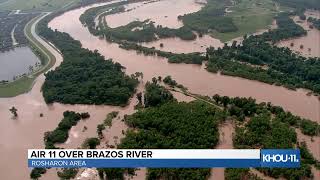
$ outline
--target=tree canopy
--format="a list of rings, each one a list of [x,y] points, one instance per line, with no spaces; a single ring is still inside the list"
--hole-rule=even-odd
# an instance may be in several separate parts
[[[38,28],[41,35],[52,42],[62,53],[64,60],[58,68],[45,74],[46,78],[45,82],[42,88],[44,98],[47,103],[59,102],[69,104],[97,104],[120,105],[125,105],[134,92],[138,82],[137,78],[129,77],[123,72],[123,68],[119,63],[115,63],[111,60],[107,60],[100,54],[96,51],[93,52],[87,49],[82,48],[81,43],[73,39],[70,35],[56,31],[54,31],[47,27],[47,23],[52,17],[48,17],[39,23]]]
[[[145,106],[146,107],[150,107],[160,105],[165,103],[169,101],[174,101],[175,99],[170,91],[169,91],[162,86],[155,82],[149,83],[151,82],[147,82],[145,86],[144,102]]]
[[[218,126],[219,121],[223,120],[224,114],[222,111],[212,106],[202,102],[196,101],[190,103],[180,102],[169,102],[159,106],[147,108],[136,113],[130,116],[126,117],[125,122],[132,128],[137,129],[137,131],[128,131],[125,138],[121,140],[120,148],[130,149],[131,148],[145,148],[168,149],[172,148],[183,149],[202,149],[213,148],[218,142],[219,133]],[[160,178],[171,179],[204,179],[210,175],[210,169],[148,169],[148,179],[156,179]]]

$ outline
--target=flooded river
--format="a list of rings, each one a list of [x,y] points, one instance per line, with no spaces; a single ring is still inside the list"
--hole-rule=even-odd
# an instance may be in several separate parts
[[[225,76],[209,73],[202,67],[197,65],[175,64],[169,64],[166,59],[158,57],[144,56],[133,51],[127,51],[119,48],[117,44],[109,43],[91,35],[85,27],[79,22],[79,17],[88,7],[70,11],[56,18],[50,22],[49,26],[60,31],[69,33],[74,38],[81,41],[84,47],[92,50],[96,49],[107,58],[111,58],[125,66],[127,74],[138,72],[144,72],[144,82],[154,77],[170,75],[181,84],[187,87],[190,92],[205,95],[212,95],[217,94],[231,96],[252,97],[256,99],[260,102],[271,101],[273,104],[281,106],[295,114],[320,122],[319,108],[319,101],[317,97],[313,96],[307,96],[306,90],[291,91],[281,87],[273,86],[258,82],[234,77]],[[61,147],[70,147],[75,148],[79,147],[85,138],[96,136],[96,125],[102,122],[105,118],[107,114],[113,111],[120,111],[119,118],[115,119],[111,128],[106,131],[106,141],[111,144],[115,144],[123,136],[121,130],[127,128],[121,120],[124,114],[130,114],[134,112],[133,106],[135,105],[137,99],[132,99],[129,106],[123,108],[110,106],[68,105],[64,105],[57,103],[50,105],[45,104],[41,91],[41,87],[44,81],[44,76],[40,75],[36,80],[34,87],[30,92],[13,98],[0,98],[0,105],[1,128],[0,135],[0,150],[1,158],[0,167],[2,174],[2,179],[27,179],[29,175],[26,156],[28,148],[43,148],[43,136],[44,132],[52,130],[58,125],[63,116],[63,112],[67,110],[71,110],[79,112],[89,112],[91,116],[89,119],[80,122],[71,130],[69,139],[66,143],[61,145]],[[59,66],[63,58],[52,47],[39,39],[57,58],[57,62],[54,68]],[[13,120],[9,109],[14,105],[18,110],[18,118]],[[57,179],[55,170],[51,170],[43,179]],[[165,14],[179,14],[168,8]],[[174,94],[179,99],[189,101],[191,99]],[[138,172],[144,177],[145,170]],[[230,125],[227,124],[224,129],[229,129]],[[43,113],[44,117],[40,117],[40,113]],[[86,125],[87,130],[82,132]],[[139,92],[142,86],[140,84]]]
[[[117,44],[107,42],[91,35],[88,31],[79,21],[79,17],[88,7],[71,11],[64,14],[50,22],[50,27],[69,34],[74,38],[81,41],[84,47],[92,50],[97,49],[107,58],[111,58],[115,61],[120,63],[127,68],[126,71],[129,74],[139,71],[144,73],[145,80],[150,80],[152,77],[172,75],[175,80],[187,87],[191,92],[206,95],[213,95],[217,93],[223,95],[231,96],[252,97],[256,99],[260,102],[266,102],[271,101],[273,104],[281,106],[295,114],[320,122],[319,111],[319,99],[314,96],[307,96],[307,91],[303,90],[292,91],[281,87],[273,86],[254,81],[250,81],[245,79],[214,74],[207,72],[203,67],[195,65],[177,64],[169,64],[164,58],[148,56],[144,56],[133,51],[127,51],[119,48]],[[223,170],[216,169],[216,173],[223,176]],[[311,147],[316,154],[317,148]],[[192,48],[192,44],[189,44],[187,48]],[[67,23],[71,21],[74,22],[73,24]]]
[[[293,18],[296,23],[301,26],[307,31],[307,35],[298,38],[288,39],[290,40],[281,41],[278,45],[278,46],[283,47],[287,47],[294,51],[295,51],[306,57],[320,57],[320,30],[319,30],[315,28],[311,28],[309,27],[312,23],[307,22],[307,20],[303,21],[297,16]],[[315,11],[308,10],[305,14],[307,18],[310,17],[320,19],[320,11]]]
[[[162,0],[160,1],[156,1],[148,3],[141,2],[135,3],[130,4],[125,6],[127,12],[115,14],[109,16],[105,16],[109,26],[113,28],[125,25],[131,22],[136,20],[143,21],[149,19],[155,23],[155,25],[160,25],[171,28],[178,28],[183,26],[183,23],[176,18],[180,15],[188,14],[190,13],[199,11],[203,6],[203,4],[195,3],[195,0]]]
[[[135,72],[143,72],[145,79],[149,80],[153,77],[170,75],[181,84],[187,87],[191,92],[211,96],[215,94],[225,95],[234,97],[238,96],[243,97],[252,97],[256,99],[260,102],[272,102],[273,104],[281,106],[297,115],[298,115],[320,122],[320,106],[319,99],[315,96],[307,96],[307,91],[303,90],[292,91],[282,87],[273,86],[255,81],[252,81],[240,78],[220,75],[207,72],[203,67],[197,65],[175,64],[169,64],[165,58],[149,56],[138,54],[134,51],[129,51],[119,48],[117,44],[111,43],[108,42],[92,35],[88,31],[79,21],[79,17],[84,11],[91,7],[86,7],[68,12],[56,18],[48,24],[50,27],[57,30],[68,33],[77,40],[80,40],[84,47],[93,50],[97,49],[99,52],[107,58],[111,58],[115,61],[120,63],[126,68],[127,74],[131,74]]]
[[[205,50],[211,46],[216,48],[224,46],[224,42],[223,44],[219,39],[216,39],[208,35],[203,35],[203,37],[197,37],[197,39],[193,40],[183,40],[177,37],[173,38],[165,38],[150,42],[140,43],[140,45],[151,48],[154,47],[157,49],[168,52],[181,53],[203,52],[207,52]],[[160,47],[160,44],[163,44],[163,47]]]

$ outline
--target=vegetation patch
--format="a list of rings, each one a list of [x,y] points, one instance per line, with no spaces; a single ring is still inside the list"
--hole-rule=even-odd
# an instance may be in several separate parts
[[[183,149],[202,149],[213,148],[218,142],[219,133],[218,132],[218,123],[222,120],[224,116],[223,112],[208,104],[196,101],[196,102],[187,103],[169,102],[162,105],[145,109],[127,117],[125,121],[131,128],[138,129],[138,131],[133,131],[129,130],[119,146],[119,148],[131,149],[132,148],[145,148],[168,149],[174,148]],[[210,169],[148,169],[147,179],[160,179],[158,178],[170,179],[174,178],[181,179],[204,179],[210,175]]]
[[[225,179],[228,180],[238,180],[243,179],[258,180],[262,180],[262,179],[251,173],[250,174],[250,169],[248,168],[226,168],[225,171]]]
[[[75,168],[65,168],[63,169],[61,170],[63,171],[58,171],[57,174],[59,178],[65,180],[74,179],[76,176],[79,170]]]
[[[46,132],[44,137],[45,145],[46,149],[56,149],[56,147],[54,145],[57,143],[63,143],[68,139],[69,135],[69,130],[78,123],[79,120],[81,120],[81,114],[73,112],[74,111],[65,111],[63,114],[64,117],[58,125],[58,127],[54,130],[50,132]]]
[[[123,68],[119,63],[115,63],[111,60],[107,60],[100,54],[97,51],[93,52],[83,48],[82,47],[80,42],[73,39],[66,33],[51,30],[47,27],[47,23],[50,19],[50,17],[42,21],[38,26],[40,34],[53,43],[62,52],[64,59],[60,66],[53,71],[47,72],[45,82],[42,88],[44,98],[47,103],[59,102],[69,104],[97,104],[120,105],[125,105],[134,92],[138,83],[137,79],[128,76],[123,72]]]
[[[232,19],[228,17],[224,17],[224,8],[225,2],[218,0],[210,0],[206,6],[198,12],[178,17],[184,24],[183,28],[173,29],[160,26],[162,25],[155,26],[154,23],[147,20],[143,22],[137,21],[132,22],[126,25],[115,28],[110,28],[105,20],[104,16],[116,13],[122,12],[126,9],[122,6],[129,2],[121,2],[89,9],[85,13],[81,15],[80,20],[83,24],[87,25],[89,30],[93,34],[103,36],[110,41],[150,42],[159,38],[178,37],[184,40],[194,40],[197,36],[192,32],[195,31],[201,34],[213,29],[219,32],[229,32],[238,30],[234,25]],[[98,17],[99,22],[97,27],[94,20]]]
[[[30,174],[30,178],[33,179],[37,179],[41,177],[43,173],[44,174],[45,174],[47,170],[44,168],[33,168]]]
[[[147,82],[145,86],[144,102],[144,106],[147,107],[152,107],[160,105],[170,101],[176,101],[171,92],[169,91],[164,87],[158,84],[157,81],[155,81],[151,83],[149,82]]]
[[[109,113],[104,121],[104,125],[107,126],[111,127],[112,125],[112,121],[114,118],[118,116],[119,112],[115,111],[114,111],[110,113]]]
[[[119,112],[115,111],[112,112],[107,114],[106,118],[102,124],[97,125],[97,133],[100,139],[104,138],[103,137],[103,135],[102,131],[106,129],[107,125],[110,128],[112,125],[112,121],[114,118],[118,116]]]
[[[284,6],[286,6],[294,8],[298,8],[313,9],[320,9],[320,2],[317,0],[306,0],[308,1],[304,0],[274,0]]]
[[[208,71],[213,72],[221,71],[222,74],[243,77],[249,79],[261,81],[270,84],[282,85],[290,89],[301,88],[306,88],[311,90],[316,93],[320,93],[320,73],[319,69],[320,67],[319,58],[307,58],[297,55],[287,48],[282,48],[274,46],[270,43],[275,43],[281,40],[293,37],[302,36],[306,34],[306,31],[301,27],[293,22],[293,20],[289,18],[289,14],[283,13],[277,17],[278,21],[277,21],[279,28],[256,36],[244,37],[245,39],[242,43],[242,45],[237,45],[235,41],[232,46],[226,46],[217,49],[211,48],[207,48],[207,56],[208,60],[207,67]]]
[[[316,19],[316,18],[309,17],[308,20],[308,22],[311,22],[315,28],[318,28],[316,29],[320,30],[320,19]]]
[[[82,148],[87,149],[96,149],[97,146],[100,145],[100,141],[99,139],[94,137],[95,138],[88,138],[83,142],[82,147]]]
[[[256,104],[254,99],[248,98],[250,99],[242,98],[229,98],[225,96],[222,97],[215,94],[212,98],[214,102],[227,108],[230,116],[236,117],[239,121],[233,141],[235,148],[258,148],[277,149],[294,148],[298,146],[301,150],[302,163],[302,167],[298,169],[288,169],[278,168],[276,169],[260,168],[258,170],[269,176],[276,178],[283,177],[287,179],[294,179],[304,177],[311,177],[312,174],[310,165],[314,165],[318,166],[319,162],[316,161],[311,154],[304,143],[300,144],[297,141],[297,136],[294,128],[298,128],[303,129],[306,122],[311,123],[310,120],[301,119],[300,117],[295,116],[288,112],[285,112],[281,107],[273,106],[269,103]],[[316,123],[312,123],[315,131],[307,133],[305,134],[312,136],[315,134],[319,135],[320,126]],[[232,169],[231,172],[226,171],[230,176],[234,176]],[[251,119],[245,122],[245,117],[249,118]]]
[[[263,103],[257,104],[255,99],[249,98],[240,98],[238,97],[232,98],[225,96],[214,95],[212,98],[212,101],[221,106],[225,107],[226,110],[228,110],[230,116],[232,116],[241,122],[244,122],[246,117],[253,117],[258,114],[265,113],[274,115],[273,116],[272,120],[283,123],[296,128],[300,128],[303,134],[311,136],[320,136],[320,125],[317,123],[310,120],[304,119],[298,116],[296,116],[289,112],[286,112],[283,108],[278,106],[274,106],[270,103]],[[266,117],[269,118],[271,117]]]
[[[281,107],[273,106],[269,103],[264,103],[256,104],[254,99],[248,98],[232,98],[216,95],[212,97],[213,102],[225,107],[229,115],[237,119],[238,121],[236,129],[236,133],[233,139],[234,147],[236,148],[253,149],[286,149],[299,147],[301,150],[301,155],[302,159],[301,168],[295,169],[275,168],[271,169],[267,168],[258,168],[258,170],[269,176],[276,178],[284,177],[284,178],[289,179],[310,178],[312,175],[310,165],[318,165],[319,162],[316,161],[311,154],[304,143],[297,143],[297,135],[294,128],[298,128],[303,129],[306,122],[311,123],[310,120],[301,119],[300,117],[295,116],[288,112],[285,112]],[[249,176],[248,172],[245,170],[226,169],[227,177],[242,176]],[[306,135],[314,136],[314,134],[319,135],[320,126],[316,123],[312,123],[315,130],[311,133],[306,133]],[[236,172],[240,173],[236,176]]]
[[[153,56],[159,56],[167,58],[169,63],[180,63],[193,64],[197,64],[201,65],[205,58],[202,54],[197,52],[193,53],[189,53],[185,54],[185,53],[180,54],[169,52],[167,52],[155,49],[154,47],[152,48],[142,46],[135,43],[127,42],[120,42],[120,43],[119,47],[128,50],[134,50],[138,52],[139,53],[143,53],[144,55]]]
[[[64,117],[58,125],[58,127],[52,131],[49,131],[44,134],[44,138],[45,148],[48,149],[58,149],[55,146],[56,143],[63,143],[68,139],[69,135],[69,130],[78,123],[78,121],[82,119],[82,118],[86,119],[86,118],[90,117],[89,113],[76,113],[72,111],[65,111],[63,114]],[[70,168],[72,169],[64,169],[61,171],[57,172],[58,177],[62,179],[71,179],[75,177],[78,171],[78,169]],[[33,179],[39,179],[42,175],[46,173],[47,169],[45,168],[33,168],[30,174],[30,178]]]
[[[211,30],[215,30],[222,33],[231,32],[237,31],[238,29],[235,25],[232,18],[225,16],[225,9],[227,5],[231,5],[230,1],[218,0],[208,0],[206,6],[199,11],[194,13],[188,14],[183,16],[179,16],[178,19],[182,20],[185,26],[199,33],[208,33],[210,29]]]

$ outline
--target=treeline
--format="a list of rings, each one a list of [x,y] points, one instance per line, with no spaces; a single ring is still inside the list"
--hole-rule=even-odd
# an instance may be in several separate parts
[[[197,64],[201,65],[205,58],[202,54],[197,52],[193,53],[183,53],[179,54],[177,53],[167,52],[156,49],[153,47],[151,48],[142,46],[138,44],[130,42],[119,42],[119,47],[128,50],[134,50],[139,53],[143,53],[144,55],[151,56],[159,56],[167,58],[169,63],[180,63],[193,64]]]
[[[233,140],[235,148],[248,148],[264,149],[291,149],[295,148],[297,143],[297,139],[295,131],[286,124],[276,120],[272,120],[271,114],[266,113],[262,113],[252,118],[247,124],[242,127],[236,127],[236,134]],[[278,178],[284,177],[286,179],[291,179],[312,178],[311,166],[301,160],[301,167],[292,169],[282,168],[258,168],[258,170],[262,172],[266,175],[271,177]]]
[[[302,27],[296,24],[289,16],[296,15],[297,12],[290,13],[284,12],[282,13],[280,13],[275,19],[277,23],[277,28],[268,32],[262,33],[264,34],[257,36],[263,41],[268,41],[277,42],[281,40],[288,39],[293,37],[297,37],[306,35],[307,33],[307,31]]]
[[[279,3],[281,4],[279,5],[286,6],[296,8],[315,9],[320,9],[320,1],[316,0],[274,0]]]
[[[284,32],[279,32],[278,30],[274,30],[255,36],[246,37],[242,43],[242,45],[238,45],[235,41],[232,46],[226,46],[217,49],[211,48],[207,48],[207,56],[208,60],[207,69],[212,72],[220,71],[224,74],[234,76],[238,76],[249,79],[256,80],[271,84],[282,85],[290,89],[301,88],[306,88],[311,90],[316,93],[320,93],[320,63],[319,58],[306,58],[296,54],[287,48],[282,48],[271,45],[268,41],[276,42],[283,39],[304,35],[305,31],[303,30],[299,30],[301,27],[295,24],[287,15],[283,14],[278,17],[282,20],[277,22],[279,27]]]
[[[165,103],[171,101],[176,101],[171,92],[166,89],[166,88],[162,86],[157,83],[157,80],[156,80],[152,82],[147,82],[145,86],[144,101],[144,107],[154,107]]]
[[[48,103],[58,102],[70,104],[98,104],[121,105],[125,105],[133,93],[138,82],[136,78],[127,76],[123,71],[123,67],[119,63],[115,63],[111,60],[107,60],[100,54],[96,51],[93,52],[83,48],[80,42],[73,39],[66,33],[54,31],[47,27],[48,22],[55,16],[54,14],[43,19],[38,25],[38,30],[41,36],[52,42],[62,53],[64,60],[58,68],[45,74],[46,78],[45,82],[42,88],[45,101]]]
[[[69,130],[74,126],[82,119],[86,119],[90,117],[89,113],[76,113],[72,111],[66,111],[63,113],[63,117],[64,117],[58,125],[58,126],[55,130],[47,132],[45,134],[44,140],[46,149],[56,149],[55,144],[58,143],[63,143],[68,139],[69,135]]]
[[[207,3],[204,8],[197,12],[188,14],[187,15],[179,16],[178,18],[183,21],[184,25],[185,26],[199,33],[208,33],[210,29],[211,30],[215,30],[222,33],[230,32],[234,32],[238,30],[231,17],[226,17],[225,14],[225,9],[229,2],[230,1],[216,0],[208,0]]]
[[[226,168],[224,172],[225,174],[225,180],[241,180],[245,179],[256,180],[264,180],[260,178],[252,173],[251,173],[249,168]]]
[[[112,125],[112,120],[117,116],[119,112],[115,111],[112,112],[107,114],[107,115],[103,123],[97,125],[97,133],[99,138],[102,139],[104,138],[103,131],[104,129],[105,131],[106,127],[111,127]]]
[[[320,93],[320,70],[319,72],[320,63],[319,58],[305,58],[297,55],[287,48],[281,48],[273,46],[265,42],[261,42],[255,37],[251,37],[248,39],[243,41],[243,45],[234,47],[226,47],[216,50],[208,49],[207,53],[209,57],[207,67],[208,71],[215,72],[220,71],[224,74],[228,75],[244,77],[244,78],[256,80],[271,84],[282,85],[290,89],[301,88],[306,88],[311,90],[316,93]]]
[[[135,21],[128,24],[127,25],[114,28],[109,27],[107,23],[103,17],[107,15],[123,12],[126,9],[122,6],[129,3],[137,2],[138,1],[128,2],[122,1],[124,2],[115,3],[88,9],[85,13],[80,16],[80,20],[83,24],[87,26],[89,30],[92,34],[97,35],[104,36],[108,40],[117,42],[121,41],[142,42],[149,42],[157,39],[157,37],[162,38],[175,37],[179,37],[185,40],[192,40],[196,38],[196,36],[190,29],[186,27],[182,27],[178,29],[172,29],[165,27],[160,26],[162,25],[155,26],[154,23],[147,20],[142,22],[140,21]],[[97,17],[99,21],[98,26],[95,21],[95,20]]]
[[[316,29],[320,30],[320,19],[316,19],[316,18],[309,17],[308,20],[308,22],[311,22],[315,28],[318,28]]]
[[[319,162],[315,160],[315,159],[309,151],[305,143],[297,143],[297,136],[294,128],[300,128],[303,133],[310,136],[320,136],[320,127],[317,123],[293,115],[289,112],[285,112],[281,107],[273,106],[269,103],[263,103],[257,104],[253,98],[231,98],[224,96],[215,95],[210,99],[215,103],[224,107],[228,111],[228,115],[238,120],[240,124],[236,129],[236,133],[233,139],[233,141],[235,148],[240,148],[249,149],[253,148],[258,149],[285,149],[299,147],[301,151],[301,156],[303,160],[301,168],[295,169],[290,169],[278,168],[274,169],[260,168],[258,170],[269,176],[276,178],[283,177],[287,179],[291,179],[308,178],[312,177],[311,169],[310,165],[314,165],[319,168]],[[226,172],[228,177],[234,177],[236,172],[241,173],[246,176],[250,176],[250,173],[244,170],[239,171],[232,169],[228,169]],[[246,117],[251,119],[249,121],[245,121]]]
[[[198,37],[193,33],[191,29],[185,26],[177,29],[173,29],[159,25],[155,26],[154,23],[147,20],[142,22],[140,21],[134,21],[124,26],[114,28],[110,28],[107,24],[106,20],[104,19],[100,19],[99,26],[100,31],[107,40],[112,41],[120,41],[143,42],[148,42],[153,41],[159,38],[163,38],[178,37],[183,40],[193,40]]]
[[[98,17],[98,15],[102,17],[110,14],[114,14],[119,12],[123,12],[125,10],[123,6],[124,5],[128,3],[129,2],[124,1],[116,3],[110,4],[109,4],[102,6],[91,8],[87,10],[82,14],[81,15],[79,19],[82,23],[83,24],[87,26],[91,34],[98,35],[99,33],[99,29],[97,28],[95,19]],[[99,22],[101,22],[101,18],[99,17]]]
[[[244,122],[246,117],[253,117],[259,114],[264,113],[268,113],[273,115],[274,120],[281,122],[293,127],[298,128],[302,131],[303,134],[311,136],[316,136],[320,135],[320,125],[317,123],[307,119],[302,118],[284,110],[283,108],[278,106],[274,106],[270,103],[262,103],[258,104],[255,99],[249,98],[242,98],[238,97],[232,98],[225,96],[214,95],[212,99],[215,103],[224,107],[228,110],[230,116],[235,117],[239,122]]]
[[[171,148],[186,149],[212,148],[217,144],[219,135],[217,128],[219,121],[224,119],[225,114],[220,110],[201,102],[183,103],[178,103],[173,97],[171,93],[158,83],[162,81],[162,77],[153,78],[152,82],[147,82],[145,93],[145,105],[147,108],[129,116],[125,116],[125,122],[133,129],[139,129],[136,131],[128,130],[124,139],[122,139],[118,148],[122,149],[135,148],[155,148],[162,149]],[[149,168],[147,174],[147,179],[204,179],[210,176],[210,169],[159,169]],[[114,169],[107,168],[103,169],[98,169],[100,178],[115,179],[123,179],[125,174],[133,175],[135,170],[136,169]],[[138,101],[142,101],[139,97]]]
[[[224,16],[225,7],[226,3],[224,1],[216,0],[209,0],[205,8],[204,8],[198,12],[177,17],[184,22],[184,26],[177,29],[173,29],[166,27],[162,27],[161,25],[155,26],[154,23],[147,20],[143,22],[139,21],[135,21],[128,24],[127,25],[114,28],[109,27],[104,17],[104,16],[124,11],[123,5],[133,2],[121,2],[93,8],[89,9],[83,14],[80,17],[80,21],[87,26],[90,32],[95,35],[99,35],[105,37],[107,40],[119,43],[118,41],[145,42],[155,41],[158,38],[178,37],[184,40],[194,40],[197,36],[192,32],[196,30],[199,34],[206,33],[210,30],[216,30],[219,32],[228,32],[237,31],[237,27],[233,23],[231,18]],[[95,21],[97,17],[99,20],[98,27]],[[218,4],[219,8],[216,7]]]
[[[312,58],[306,59],[295,54],[290,50],[286,48],[279,48],[272,45],[269,42],[275,43],[281,40],[306,35],[307,32],[300,26],[295,23],[289,16],[296,15],[299,11],[288,13],[281,13],[276,17],[278,28],[264,33],[261,35],[246,37],[241,46],[234,43],[231,47],[227,46],[216,50],[212,48],[208,48],[206,58],[197,53],[185,54],[177,54],[169,52],[165,52],[153,48],[149,48],[129,42],[119,41],[120,47],[128,50],[132,49],[147,55],[156,55],[168,58],[168,61],[172,63],[183,63],[202,64],[203,60],[208,60],[207,66],[207,70],[211,72],[220,72],[225,75],[236,76],[264,82],[269,84],[282,85],[290,89],[301,88],[306,88],[311,90],[316,93],[320,93],[320,75],[318,58]],[[224,8],[224,3],[216,3],[220,0],[211,0],[202,10],[192,15],[193,17],[208,16],[218,16],[222,14],[212,10],[212,8]],[[146,33],[151,35],[149,40],[153,40],[154,33]],[[133,22],[132,24],[141,24],[141,22]],[[133,33],[129,27],[131,34],[140,34],[138,33]],[[106,39],[115,37],[110,35]],[[104,20],[104,26],[108,26]],[[182,15],[179,19],[184,19]],[[206,27],[198,25],[196,27]],[[207,19],[205,18],[195,18],[198,19]],[[143,37],[149,39],[146,35]]]
[[[223,112],[210,105],[198,101],[189,103],[182,102],[180,103],[171,101],[162,105],[154,107],[150,107],[145,109],[125,118],[125,122],[133,129],[138,129],[138,131],[128,131],[125,138],[121,140],[119,148],[130,149],[140,148],[153,149],[170,149],[174,148],[181,149],[208,149],[214,147],[218,142],[219,133],[218,128],[218,123],[224,119],[225,115]],[[210,169],[148,169],[147,179],[206,179],[210,174]]]
[[[160,100],[144,109],[139,111],[132,115],[125,117],[125,122],[130,128],[126,133],[126,137],[122,139],[118,148],[128,149],[141,148],[152,148],[160,149],[181,148],[185,149],[192,148],[212,148],[217,144],[219,135],[217,128],[219,123],[224,121],[228,118],[236,119],[238,126],[233,140],[235,148],[291,148],[300,147],[302,160],[302,167],[294,169],[285,169],[281,168],[273,169],[261,168],[257,169],[269,176],[277,178],[283,177],[289,179],[310,178],[312,174],[310,165],[314,165],[319,168],[319,163],[312,155],[304,143],[298,143],[296,133],[294,128],[300,128],[304,134],[311,135],[319,135],[320,126],[316,123],[293,115],[277,106],[273,106],[269,103],[263,103],[257,104],[255,100],[251,98],[232,98],[216,95],[211,98],[205,99],[225,108],[222,110],[216,108],[216,107],[204,102],[196,101],[189,103],[179,103],[167,97],[167,91],[157,83],[161,81],[176,87],[178,83],[168,76],[162,80],[160,77],[152,79],[152,83],[148,82],[146,86],[146,93],[154,97],[161,97]],[[147,174],[147,179],[207,179],[210,175],[210,169],[159,169],[149,168]],[[125,173],[133,174],[134,169],[110,169],[99,169],[100,177],[104,177],[116,179],[123,179]],[[249,169],[226,169],[226,179],[242,178],[259,179],[258,177],[249,172]],[[245,120],[250,118],[250,122]]]
[[[82,119],[86,119],[90,117],[90,114],[86,112],[84,113],[76,113],[72,111],[65,111],[63,114],[63,118],[58,125],[59,126],[52,131],[49,131],[44,134],[44,140],[45,148],[48,149],[58,149],[55,146],[56,143],[65,143],[69,136],[69,130],[74,126]],[[67,179],[74,178],[79,170],[71,168],[73,169],[63,169],[63,171],[57,173],[58,176],[63,179]],[[30,174],[30,178],[33,179],[37,179],[41,177],[42,175],[46,173],[47,169],[45,168],[33,168]]]
[[[130,175],[133,176],[134,174],[134,169],[130,168],[129,169],[127,168],[97,168],[100,179],[104,179],[117,180],[124,180],[125,178],[124,174]]]

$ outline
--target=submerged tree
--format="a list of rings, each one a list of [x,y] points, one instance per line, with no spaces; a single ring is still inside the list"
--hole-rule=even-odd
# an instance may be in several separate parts
[[[9,108],[10,112],[15,116],[13,117],[16,117],[18,116],[17,112],[18,110],[13,106],[10,110]]]
[[[138,95],[136,95],[139,102],[139,104],[143,105],[142,104],[142,93],[140,92],[138,93],[136,94]]]

